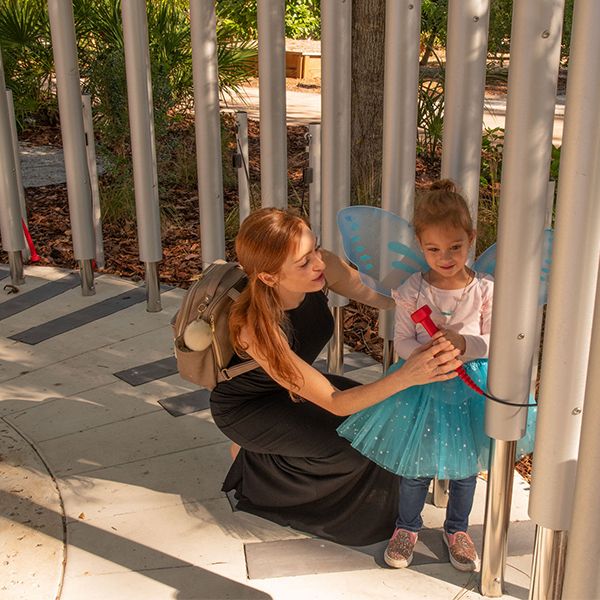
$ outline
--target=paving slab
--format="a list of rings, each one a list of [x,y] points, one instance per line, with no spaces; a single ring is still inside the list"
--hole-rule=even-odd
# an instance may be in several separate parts
[[[4,600],[28,600],[57,597],[60,592],[66,550],[62,504],[56,484],[43,462],[28,442],[18,431],[0,419],[0,597]]]

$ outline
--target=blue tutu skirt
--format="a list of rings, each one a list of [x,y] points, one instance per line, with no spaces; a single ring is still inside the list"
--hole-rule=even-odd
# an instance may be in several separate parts
[[[408,478],[427,477],[436,477],[440,479],[463,479],[488,468],[490,440],[484,431],[485,398],[470,389],[458,377],[448,381],[411,387],[349,417],[337,429],[339,435],[349,440],[354,448],[377,464],[394,473]],[[537,407],[528,408],[527,433],[517,444],[517,455],[520,457],[533,451],[534,433],[537,414]],[[486,388],[488,361],[483,359],[467,362],[464,367],[468,374],[482,389]],[[405,362],[401,360],[390,368],[390,372],[400,367]]]

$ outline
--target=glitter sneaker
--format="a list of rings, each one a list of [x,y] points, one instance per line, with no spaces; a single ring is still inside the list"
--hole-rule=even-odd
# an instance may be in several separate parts
[[[386,564],[394,568],[404,568],[409,566],[413,559],[413,550],[417,540],[418,534],[401,528],[397,528],[390,540],[384,554],[384,559]]]
[[[458,570],[467,572],[479,570],[480,562],[474,543],[468,533],[459,531],[453,534],[447,534],[444,530],[443,535],[444,541],[448,548],[451,564]]]

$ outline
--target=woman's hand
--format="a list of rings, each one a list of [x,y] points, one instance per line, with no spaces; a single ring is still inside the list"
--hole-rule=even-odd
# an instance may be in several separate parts
[[[458,374],[454,371],[463,363],[456,358],[461,351],[454,347],[451,342],[443,338],[438,338],[414,351],[400,369],[396,371],[407,383],[406,387],[448,380],[454,378]]]

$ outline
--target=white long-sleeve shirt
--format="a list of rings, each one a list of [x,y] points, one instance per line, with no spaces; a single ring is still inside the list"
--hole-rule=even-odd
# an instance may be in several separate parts
[[[415,273],[408,278],[402,286],[391,292],[396,304],[395,317],[394,346],[399,357],[406,359],[417,347],[428,342],[431,338],[422,325],[415,325],[410,316],[414,311],[426,304],[432,309],[431,318],[438,328],[450,329],[464,336],[466,343],[465,353],[460,357],[464,362],[488,356],[494,282],[492,277],[486,274],[476,274],[473,280],[466,288],[454,290],[445,290],[432,286],[424,280],[421,273]]]

